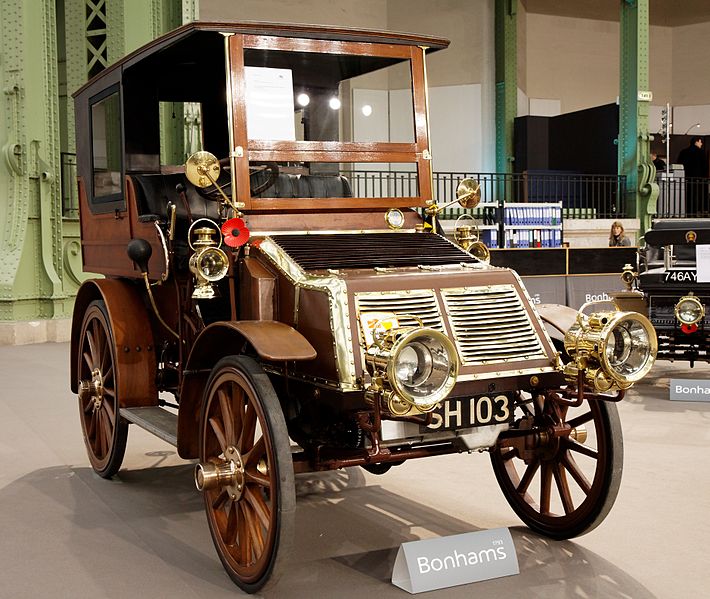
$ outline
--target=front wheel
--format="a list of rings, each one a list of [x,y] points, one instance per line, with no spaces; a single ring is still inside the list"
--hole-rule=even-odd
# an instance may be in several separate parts
[[[491,452],[492,465],[499,484],[509,504],[525,524],[541,534],[556,539],[567,539],[589,532],[601,523],[609,512],[617,496],[623,470],[623,445],[621,425],[616,405],[598,400],[585,400],[580,408],[565,406],[540,396],[517,406],[514,427],[521,432],[521,436],[501,438]]]
[[[105,303],[99,299],[89,304],[84,316],[81,329],[79,351],[76,357],[79,376],[79,409],[84,440],[90,462],[95,472],[103,478],[110,478],[119,471],[125,454],[128,431],[128,422],[119,416],[120,405],[117,390],[117,382],[116,361],[114,353],[113,333]]]
[[[289,439],[283,414],[276,394],[265,372],[253,359],[243,356],[229,356],[219,361],[212,370],[205,391],[201,423],[200,462],[196,470],[196,484],[203,491],[207,519],[214,544],[224,568],[235,583],[245,591],[252,593],[262,588],[290,552],[293,536],[295,505],[295,485]]]

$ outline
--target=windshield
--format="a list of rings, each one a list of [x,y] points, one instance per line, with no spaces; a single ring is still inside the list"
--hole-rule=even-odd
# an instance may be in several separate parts
[[[290,198],[363,199],[371,207],[423,205],[422,176],[428,172],[429,164],[422,164],[423,148],[428,150],[422,52],[419,48],[407,46],[244,36],[243,63],[236,69],[242,83],[236,86],[244,100],[241,118],[246,125],[243,132],[235,126],[236,146],[246,147],[250,182],[249,197],[240,199],[261,208],[284,207],[284,203],[259,201]]]

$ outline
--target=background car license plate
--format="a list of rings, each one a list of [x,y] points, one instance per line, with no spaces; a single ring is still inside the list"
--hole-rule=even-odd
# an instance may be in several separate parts
[[[684,270],[668,270],[664,275],[664,282],[685,283],[693,283],[697,282],[697,272],[694,270],[682,269]]]
[[[427,427],[420,427],[423,432],[427,432],[458,429],[486,425],[498,424],[512,420],[513,412],[510,399],[507,395],[499,394],[491,394],[469,398],[462,398],[445,401],[433,411],[432,423]]]

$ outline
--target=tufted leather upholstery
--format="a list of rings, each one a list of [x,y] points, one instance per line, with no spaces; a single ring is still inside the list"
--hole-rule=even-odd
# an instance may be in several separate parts
[[[135,191],[138,214],[143,215],[155,214],[162,218],[167,218],[167,204],[172,201],[176,206],[177,222],[189,222],[188,205],[193,220],[204,217],[218,219],[218,202],[207,199],[181,173],[171,174],[157,174],[134,174],[130,176]],[[273,185],[262,193],[259,197],[294,198],[324,198],[351,197],[352,193],[349,182],[345,177],[337,175],[299,175],[280,173]],[[184,184],[187,207],[176,190],[178,184]],[[266,175],[259,173],[252,178],[252,184],[256,186],[263,182]],[[224,192],[229,196],[231,191],[228,185]],[[220,183],[224,182],[220,177]]]

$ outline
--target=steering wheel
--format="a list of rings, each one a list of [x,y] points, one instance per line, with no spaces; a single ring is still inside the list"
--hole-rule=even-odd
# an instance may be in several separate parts
[[[266,163],[251,165],[249,167],[250,183],[250,195],[257,196],[273,186],[278,179],[279,171],[278,163],[273,162],[264,162]],[[202,187],[196,186],[196,190],[206,199],[219,202],[223,200],[222,193],[231,196],[231,176],[228,176],[226,181],[221,182],[217,179],[217,185],[211,185],[208,187]],[[219,164],[226,174],[230,172],[230,162],[229,158],[224,158],[219,160]],[[257,182],[263,177],[264,181]],[[256,181],[253,177],[257,177]]]
[[[250,181],[250,191],[252,196],[257,196],[273,186],[278,179],[279,173],[279,167],[277,163],[273,162],[264,162],[266,163],[250,165],[249,169]],[[263,176],[264,180],[260,183],[257,181]]]

